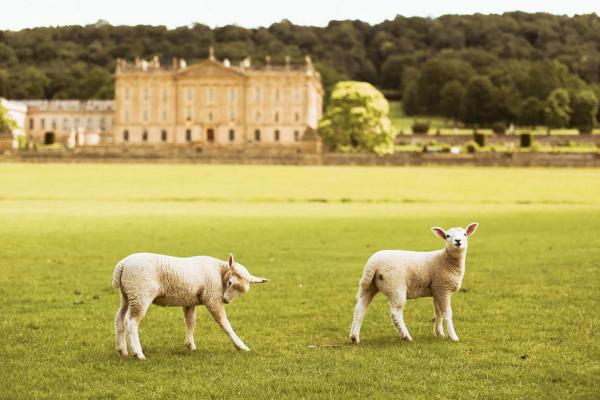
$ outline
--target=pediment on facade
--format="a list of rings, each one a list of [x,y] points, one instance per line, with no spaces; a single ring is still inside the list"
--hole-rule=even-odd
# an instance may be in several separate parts
[[[215,61],[208,60],[192,65],[185,69],[180,71],[176,74],[176,78],[179,79],[194,78],[192,79],[207,78],[232,79],[242,79],[247,76],[243,73],[230,67],[226,67],[220,63]]]

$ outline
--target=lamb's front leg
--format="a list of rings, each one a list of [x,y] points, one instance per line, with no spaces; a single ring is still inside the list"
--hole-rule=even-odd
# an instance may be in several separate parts
[[[451,300],[451,295],[447,293],[442,293],[434,295],[434,305],[436,314],[435,325],[435,335],[440,337],[444,337],[442,323],[443,318],[446,322],[446,326],[448,334],[449,339],[453,341],[458,341],[459,339],[455,331],[453,324],[452,317]]]
[[[451,297],[452,296],[448,295],[447,300],[447,306],[445,312],[446,327],[448,332],[449,339],[456,342],[460,340],[456,333],[453,325],[453,321],[452,317],[453,315],[451,305]]]
[[[445,337],[444,333],[442,321],[443,321],[445,307],[442,303],[442,301],[439,297],[433,296],[433,302],[435,315],[434,332],[435,337]]]
[[[206,306],[210,313],[213,318],[229,336],[234,344],[239,350],[250,351],[250,350],[236,334],[233,329],[227,317],[223,303],[216,303],[214,304],[207,304]]]
[[[194,339],[194,329],[196,321],[196,310],[195,306],[190,306],[188,307],[183,307],[185,321],[186,327],[186,340],[185,342],[187,347],[192,351],[196,350],[196,347]]]

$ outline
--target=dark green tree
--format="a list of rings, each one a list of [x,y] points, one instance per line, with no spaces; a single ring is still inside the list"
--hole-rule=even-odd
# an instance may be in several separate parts
[[[420,114],[422,110],[420,106],[419,99],[418,86],[417,82],[410,82],[405,85],[402,99],[404,111],[407,115],[415,115]]]
[[[519,112],[517,121],[520,125],[535,128],[536,126],[544,124],[545,119],[544,114],[544,103],[536,97],[531,96],[526,99],[522,104]]]
[[[479,76],[472,79],[467,85],[461,112],[463,122],[472,125],[486,125],[496,121],[498,117],[496,101],[496,89],[488,78]]]
[[[549,129],[555,129],[568,127],[570,121],[572,110],[570,96],[567,90],[562,88],[558,88],[551,92],[545,103],[544,111],[546,124]]]
[[[418,84],[419,103],[427,113],[438,114],[440,111],[440,94],[443,87],[446,83],[455,80],[465,85],[474,74],[474,71],[470,64],[460,60],[448,59],[436,59],[427,62],[421,69]]]
[[[578,128],[582,132],[591,132],[596,123],[596,115],[598,112],[599,102],[594,91],[587,89],[589,90],[584,90],[576,94],[573,100],[571,119],[571,126]]]
[[[454,80],[445,84],[440,94],[441,99],[440,104],[440,110],[443,116],[452,119],[456,123],[460,116],[463,101],[465,94],[465,87],[459,82]]]

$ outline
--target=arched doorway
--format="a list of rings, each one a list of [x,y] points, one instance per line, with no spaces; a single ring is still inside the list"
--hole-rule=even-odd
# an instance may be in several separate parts
[[[210,128],[208,129],[207,130],[207,141],[211,143],[215,141],[214,129]]]
[[[54,144],[55,142],[55,133],[53,132],[46,132],[44,135],[44,144],[49,145]]]

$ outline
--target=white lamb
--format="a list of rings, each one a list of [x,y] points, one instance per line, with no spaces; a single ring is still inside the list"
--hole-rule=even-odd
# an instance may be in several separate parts
[[[442,319],[445,319],[450,340],[455,341],[459,339],[454,329],[452,320],[451,295],[460,288],[465,270],[465,263],[468,245],[467,238],[473,234],[478,227],[478,223],[472,223],[466,228],[451,228],[447,232],[438,227],[431,228],[434,234],[445,241],[445,248],[441,250],[425,252],[394,250],[385,250],[377,252],[370,257],[366,264],[359,286],[357,300],[349,339],[358,345],[361,326],[366,311],[374,296],[380,291],[384,293],[388,299],[391,311],[391,318],[401,337],[409,341],[413,341],[404,322],[403,311],[407,299],[432,296],[435,314],[434,335],[443,338]]]
[[[191,350],[195,350],[194,331],[196,316],[195,307],[201,304],[205,306],[213,318],[229,336],[238,349],[246,351],[250,350],[235,333],[227,318],[224,305],[230,303],[237,297],[250,289],[250,283],[268,283],[268,279],[252,276],[243,265],[236,263],[232,255],[225,261],[206,256],[183,258],[147,253],[140,253],[130,255],[118,262],[114,270],[112,284],[114,288],[120,288],[121,304],[115,318],[116,348],[119,353],[124,356],[128,355],[126,337],[129,342],[133,356],[139,359],[145,359],[138,335],[138,327],[151,303],[163,306],[183,306],[186,328],[186,345]]]

